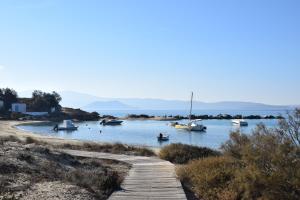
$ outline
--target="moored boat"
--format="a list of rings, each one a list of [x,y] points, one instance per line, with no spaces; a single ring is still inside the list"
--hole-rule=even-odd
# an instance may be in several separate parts
[[[63,123],[63,125],[61,126],[56,125],[53,129],[54,131],[58,131],[63,130],[73,131],[78,129],[78,126],[75,126],[72,120],[64,120]]]
[[[189,123],[188,122],[188,127],[190,131],[202,131],[202,132],[206,130],[207,129],[206,126],[205,126],[201,124],[198,123],[203,120],[197,119],[199,120],[194,120]]]
[[[107,120],[105,119],[101,121],[100,124],[105,125],[103,126],[109,125],[113,126],[116,125],[120,125],[124,122],[120,120]]]
[[[190,131],[199,131],[203,132],[207,129],[206,126],[203,125],[198,123],[198,122],[202,120],[195,120],[193,121],[192,121],[187,124],[179,124],[175,125],[175,128],[178,129],[182,129]]]
[[[232,120],[232,122],[234,125],[243,126],[248,126],[248,122],[243,119],[236,119]]]
[[[164,134],[160,133],[157,137],[158,141],[168,141],[169,139],[169,135]]]
[[[182,129],[190,131],[198,131],[202,132],[206,131],[207,127],[199,123],[199,122],[203,120],[197,119],[199,120],[191,120],[193,104],[193,93],[192,91],[191,99],[190,112],[189,119],[189,123],[185,124],[176,124],[175,127],[177,129]]]

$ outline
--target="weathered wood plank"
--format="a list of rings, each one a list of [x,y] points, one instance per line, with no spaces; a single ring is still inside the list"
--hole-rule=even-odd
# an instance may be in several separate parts
[[[110,159],[122,161],[129,163],[132,165],[130,172],[121,185],[122,189],[121,191],[116,191],[110,196],[109,200],[122,200],[126,199],[131,200],[186,200],[186,196],[183,190],[181,183],[177,180],[175,170],[175,166],[171,163],[160,159],[155,157],[130,156],[126,155],[119,155],[107,153],[92,152],[73,150],[61,150],[67,153],[76,156],[91,157],[105,159]]]

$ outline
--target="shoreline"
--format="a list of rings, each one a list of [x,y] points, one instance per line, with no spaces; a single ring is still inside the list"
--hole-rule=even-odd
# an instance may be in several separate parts
[[[28,124],[45,123],[45,121],[28,121],[24,122],[16,121],[10,121],[4,120],[6,121],[0,121],[0,136],[15,136],[21,139],[26,139],[27,137],[31,137],[35,139],[39,140],[52,144],[63,144],[67,143],[76,144],[83,144],[84,142],[79,140],[71,139],[66,139],[54,136],[47,136],[41,135],[37,133],[26,131],[23,130],[16,127],[16,126],[21,125]]]
[[[38,133],[27,131],[17,128],[18,125],[24,125],[28,124],[28,125],[32,124],[43,123],[51,122],[49,121],[28,121],[24,122],[16,121],[11,121],[7,120],[3,121],[0,120],[0,137],[3,137],[14,136],[22,140],[25,140],[30,137],[39,141],[47,143],[51,145],[63,145],[67,144],[74,145],[95,144],[103,145],[108,144],[116,144],[114,143],[95,141],[88,141],[73,139],[68,139],[55,136],[48,136],[42,135]],[[160,149],[161,148],[138,145],[129,145],[127,146],[139,147],[137,148],[142,147],[147,148],[153,151],[157,154],[159,153]],[[128,144],[123,144],[126,145]]]

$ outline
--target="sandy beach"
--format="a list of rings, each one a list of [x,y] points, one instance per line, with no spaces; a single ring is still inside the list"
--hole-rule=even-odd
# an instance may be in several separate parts
[[[24,131],[17,128],[16,127],[17,125],[26,124],[39,123],[43,123],[39,121],[28,121],[24,122],[16,121],[0,121],[0,137],[7,136],[15,136],[22,140],[27,138],[28,137],[35,138],[33,139],[39,140],[52,144],[73,144],[78,145],[83,144],[83,142],[78,140],[65,139],[57,137],[45,136],[37,134],[30,132]]]
[[[90,143],[86,141],[82,141],[73,139],[67,139],[54,136],[46,136],[31,132],[22,130],[17,128],[16,126],[24,124],[42,123],[46,123],[43,121],[28,121],[24,122],[20,121],[0,121],[0,137],[10,136],[14,136],[20,138],[18,139],[24,140],[29,137],[30,137],[36,140],[48,143],[48,144],[57,145],[69,144],[72,145],[82,145],[88,143]],[[160,150],[160,148],[151,147],[146,147],[151,150],[158,154]],[[89,142],[92,143],[102,144],[106,144],[108,143],[98,142]],[[143,146],[135,146],[138,147],[145,147]]]

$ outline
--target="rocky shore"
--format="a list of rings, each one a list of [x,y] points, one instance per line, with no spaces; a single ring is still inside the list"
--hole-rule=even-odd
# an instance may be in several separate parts
[[[234,115],[224,114],[221,114],[217,115],[191,115],[191,119],[214,120],[212,119],[223,120],[242,119],[282,119],[283,117],[279,115],[278,116],[268,115],[263,116],[259,115]],[[176,116],[171,115],[167,116],[155,116],[143,114],[138,115],[134,114],[130,114],[130,115],[118,119],[131,120],[137,120],[135,119],[142,120],[152,120],[167,121],[171,121],[188,119],[190,118],[189,116],[175,115]],[[110,118],[115,118],[117,117],[111,116],[107,116]]]

